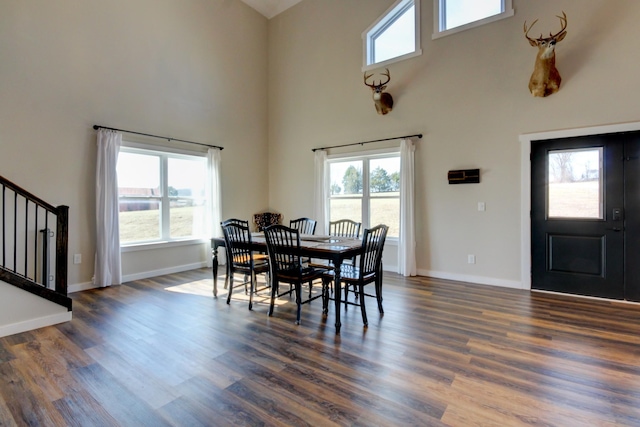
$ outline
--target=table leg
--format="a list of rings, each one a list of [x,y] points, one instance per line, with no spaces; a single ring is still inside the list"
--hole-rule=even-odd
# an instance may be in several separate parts
[[[217,286],[218,264],[218,247],[214,246],[212,250],[213,254],[212,262],[213,278],[213,292],[214,298],[217,298]]]
[[[341,322],[340,318],[341,300],[341,268],[342,260],[334,260],[335,271],[334,282],[335,280],[334,287],[335,313],[336,322],[335,325],[336,331],[336,335],[340,334]]]

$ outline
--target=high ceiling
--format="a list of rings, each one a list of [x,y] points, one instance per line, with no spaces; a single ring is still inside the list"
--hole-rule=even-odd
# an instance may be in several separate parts
[[[269,19],[275,16],[294,5],[300,2],[302,0],[242,0],[242,1],[256,10]]]

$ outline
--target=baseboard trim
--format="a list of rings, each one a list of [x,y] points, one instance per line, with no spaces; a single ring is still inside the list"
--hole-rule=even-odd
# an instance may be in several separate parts
[[[521,282],[509,280],[478,276],[466,275],[430,270],[418,270],[418,275],[441,279],[465,282],[501,287],[519,289],[525,289]]]
[[[155,270],[136,273],[122,276],[123,283],[155,277],[159,276],[187,271],[202,268],[209,267],[206,261],[201,262]],[[97,288],[99,287],[91,282],[85,282],[68,286],[68,293],[83,291]]]
[[[76,284],[68,285],[68,293],[72,293],[97,288],[97,286],[91,282],[83,282],[85,283],[80,283]]]
[[[29,331],[44,327],[66,322],[72,320],[72,311],[67,311],[62,313],[47,316],[7,325],[0,326],[0,338],[15,334]]]
[[[155,270],[136,273],[123,276],[123,283],[131,281],[139,280],[170,274],[182,272],[207,267],[207,261],[177,266],[161,269]]]

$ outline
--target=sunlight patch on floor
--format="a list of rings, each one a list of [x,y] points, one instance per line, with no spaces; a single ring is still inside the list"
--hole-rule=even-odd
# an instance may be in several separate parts
[[[165,288],[166,291],[205,297],[210,298],[213,296],[213,287],[212,280],[199,280]],[[261,304],[270,305],[270,291],[266,286],[265,280],[259,277],[257,285],[259,290],[253,297],[253,304]],[[248,304],[249,300],[249,295],[245,293],[243,281],[236,280],[231,300]],[[224,276],[218,279],[218,299],[222,299],[226,300],[228,292],[224,287]],[[281,306],[288,304],[295,304],[295,300],[292,294],[291,298],[287,296],[275,299],[275,306]],[[322,285],[314,286],[313,294],[320,292]],[[304,288],[302,292],[308,292],[308,288]],[[281,288],[288,285],[280,284]]]
[[[211,279],[204,279],[165,288],[165,291],[193,295],[210,298],[213,297],[213,284]],[[262,304],[269,305],[271,297],[270,291],[266,286],[265,280],[261,277],[258,277],[258,293],[253,295],[253,304]],[[244,283],[240,280],[236,280],[231,298],[231,301],[242,302],[249,304],[249,295],[244,292]],[[218,299],[227,299],[228,289],[224,289],[224,276],[218,278]],[[287,296],[276,298],[275,306],[283,306],[287,304],[295,304],[295,299],[292,294],[291,297]],[[316,295],[320,293],[322,289],[322,285],[318,284],[314,284],[312,294]],[[302,292],[309,292],[308,288],[304,287]],[[280,284],[281,291],[284,286],[289,286],[285,284]]]

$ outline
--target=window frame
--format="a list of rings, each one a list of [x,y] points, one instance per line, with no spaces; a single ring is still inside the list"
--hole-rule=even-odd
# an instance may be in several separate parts
[[[504,19],[514,16],[513,0],[501,0],[502,6],[502,12],[488,17],[455,27],[448,29],[443,29],[446,16],[443,12],[442,3],[448,0],[433,0],[434,8],[434,22],[432,39],[436,39],[461,32],[470,29],[485,25]]]
[[[390,158],[395,157],[400,158],[400,150],[397,146],[393,148],[365,151],[354,153],[335,154],[327,156],[328,168],[330,174],[331,163],[335,163],[353,161],[363,161],[362,178],[362,194],[357,194],[352,197],[354,199],[361,199],[361,204],[362,223],[361,232],[366,229],[378,224],[369,224],[371,217],[371,205],[370,180],[371,178],[370,161],[383,158]],[[393,246],[398,244],[399,236],[387,236],[387,242]],[[329,222],[331,217],[331,191],[328,192],[327,207]],[[400,205],[400,191],[398,191],[398,196],[392,197],[388,196],[378,197],[374,197],[375,199],[390,198],[397,199]],[[400,216],[398,219],[398,228],[400,225]]]
[[[421,31],[420,6],[421,0],[398,0],[390,7],[372,24],[362,33],[363,45],[363,62],[362,71],[369,71],[378,68],[382,68],[394,63],[418,56],[422,54],[421,43]],[[368,63],[373,58],[375,45],[373,42],[377,36],[383,33],[385,29],[392,25],[412,4],[415,8],[415,46],[414,51],[385,60],[386,61]]]
[[[121,252],[130,252],[142,250],[181,246],[199,243],[207,243],[209,238],[204,234],[201,236],[193,236],[173,238],[170,237],[170,212],[168,176],[168,158],[184,159],[203,158],[206,167],[207,152],[186,150],[177,148],[140,143],[123,140],[119,151],[131,153],[156,156],[160,157],[160,178],[161,196],[157,197],[160,199],[160,238],[151,240],[143,240],[125,243],[120,243]],[[209,194],[205,191],[204,200],[204,205],[209,207],[210,201],[208,200]],[[122,196],[118,195],[118,202],[119,204]]]

